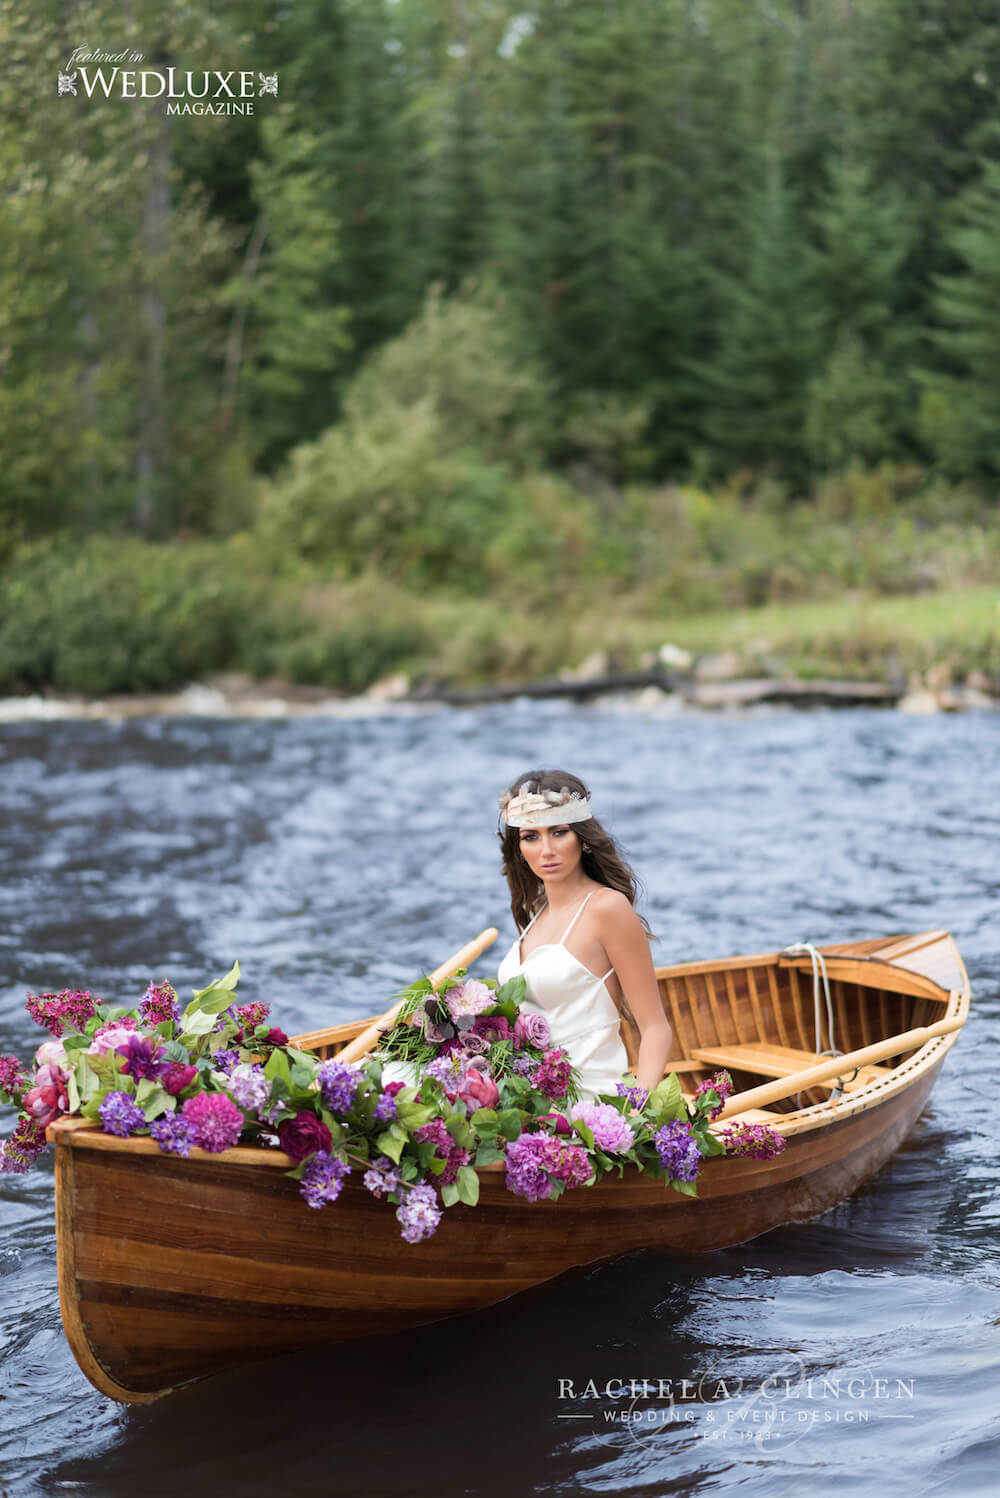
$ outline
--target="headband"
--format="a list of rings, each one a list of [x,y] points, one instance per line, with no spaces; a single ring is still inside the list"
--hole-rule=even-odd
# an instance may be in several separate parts
[[[589,799],[565,786],[558,791],[532,791],[526,783],[515,795],[505,791],[498,799],[502,815],[508,827],[541,827],[590,820],[592,816]]]

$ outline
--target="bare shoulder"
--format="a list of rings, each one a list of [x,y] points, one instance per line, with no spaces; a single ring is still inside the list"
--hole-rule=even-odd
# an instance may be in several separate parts
[[[599,926],[610,934],[631,935],[637,930],[642,930],[637,912],[624,893],[603,886],[594,896],[593,902]]]

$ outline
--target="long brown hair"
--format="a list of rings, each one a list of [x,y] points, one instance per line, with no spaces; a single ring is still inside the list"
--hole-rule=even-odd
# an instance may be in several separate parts
[[[589,846],[582,853],[583,871],[594,881],[624,894],[634,907],[642,889],[632,870],[622,857],[610,835],[596,818],[569,824],[580,840]],[[534,875],[521,854],[518,827],[497,826],[502,855],[502,871],[511,893],[511,911],[518,930],[522,931],[534,912],[544,888],[543,882]],[[590,792],[579,778],[562,770],[528,771],[518,777],[509,788],[511,796],[521,791],[559,791],[565,788],[589,799]],[[639,919],[648,936],[654,939],[646,919],[640,914]]]

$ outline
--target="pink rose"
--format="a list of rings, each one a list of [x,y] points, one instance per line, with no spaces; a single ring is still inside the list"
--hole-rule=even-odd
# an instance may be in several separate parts
[[[96,1032],[87,1050],[87,1054],[101,1055],[128,1045],[129,1041],[135,1037],[135,1027],[118,1024],[114,1024],[103,1027]]]
[[[23,1106],[38,1128],[44,1129],[57,1117],[68,1110],[67,1074],[58,1066],[53,1064],[44,1064],[37,1072],[32,1088],[24,1094]]]
[[[60,1068],[64,1068],[67,1058],[62,1042],[58,1040],[51,1040],[44,1043],[38,1048],[35,1058],[36,1066],[49,1065],[54,1065]]]
[[[552,1036],[549,1024],[545,1016],[535,1011],[524,1010],[519,1013],[514,1029],[514,1042],[517,1047],[529,1045],[544,1051],[552,1045]]]
[[[495,1081],[485,1072],[472,1066],[457,1096],[464,1101],[471,1112],[481,1108],[494,1108],[499,1100],[499,1090]]]

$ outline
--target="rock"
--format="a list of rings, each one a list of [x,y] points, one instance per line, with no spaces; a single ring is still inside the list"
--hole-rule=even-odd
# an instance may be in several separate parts
[[[575,679],[579,681],[588,681],[607,676],[610,669],[610,661],[607,651],[599,650],[591,653],[580,665],[575,671]]]
[[[683,711],[685,706],[684,699],[679,693],[669,692],[656,685],[651,685],[635,693],[633,704],[635,710],[657,716],[669,716]]]
[[[697,682],[717,682],[733,680],[741,677],[742,665],[740,656],[734,651],[728,650],[717,654],[710,654],[700,657],[695,665],[694,674]]]
[[[974,668],[966,677],[966,683],[967,687],[977,692],[996,696],[996,687],[992,679],[984,672]]]
[[[897,703],[897,710],[916,715],[928,715],[937,713],[942,709],[936,695],[928,689],[919,673],[911,673],[908,679],[906,692]]]
[[[953,673],[950,661],[942,661],[934,664],[926,671],[924,679],[927,689],[933,692],[940,692],[950,687],[953,683]]]
[[[191,684],[176,699],[178,712],[201,716],[224,716],[229,714],[230,706],[225,696],[220,690],[200,684]]]
[[[688,671],[692,668],[693,657],[690,651],[669,642],[662,645],[657,653],[659,661],[662,665],[681,671]]]
[[[363,695],[370,700],[381,701],[397,701],[408,696],[410,689],[410,678],[404,673],[396,673],[373,683]]]
[[[968,686],[955,686],[936,694],[940,708],[945,711],[992,710],[998,706],[996,699],[989,694]]]

